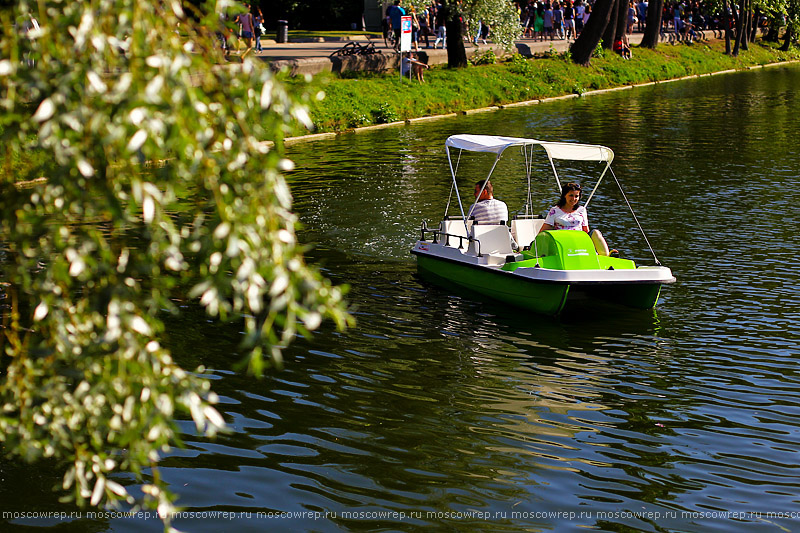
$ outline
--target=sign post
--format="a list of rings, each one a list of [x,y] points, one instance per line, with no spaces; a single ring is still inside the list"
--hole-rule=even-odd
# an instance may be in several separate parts
[[[403,53],[408,53],[410,61],[412,29],[412,16],[402,16],[401,19],[400,49],[400,67],[401,77],[402,79],[403,57]],[[409,80],[411,78],[411,65],[409,61]]]

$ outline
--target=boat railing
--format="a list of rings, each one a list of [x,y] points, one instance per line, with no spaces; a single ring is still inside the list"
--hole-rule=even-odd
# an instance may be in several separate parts
[[[441,237],[446,237],[444,245],[448,246],[450,238],[459,238],[459,244],[458,248],[460,249],[464,248],[464,241],[471,242],[469,241],[475,240],[471,237],[463,235],[445,232],[437,228],[428,228],[424,225],[421,229],[421,240],[426,241],[426,234],[431,234],[432,236],[431,242],[438,244]]]

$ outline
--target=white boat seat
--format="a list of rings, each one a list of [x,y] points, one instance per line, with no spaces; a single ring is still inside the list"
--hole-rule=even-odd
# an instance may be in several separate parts
[[[470,244],[470,253],[477,255],[479,251],[481,255],[494,254],[509,255],[514,254],[512,247],[511,235],[508,226],[504,224],[492,225],[474,224],[471,231],[474,239],[480,243],[480,247],[475,243]]]
[[[522,218],[512,220],[511,227],[511,232],[514,239],[520,248],[521,249],[530,246],[546,220],[539,218]]]
[[[447,219],[443,220],[440,226],[441,232],[449,235],[444,235],[440,237],[441,242],[447,246],[463,250],[467,249],[469,243],[467,229],[471,229],[474,220],[467,220],[467,225],[466,229],[463,219],[459,218]],[[461,236],[465,238],[461,239],[454,236]]]

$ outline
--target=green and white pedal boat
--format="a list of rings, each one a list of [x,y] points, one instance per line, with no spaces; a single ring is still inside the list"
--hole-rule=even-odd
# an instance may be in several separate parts
[[[614,156],[612,149],[602,146],[508,137],[464,134],[449,137],[445,144],[456,196],[461,216],[445,216],[437,228],[430,228],[423,222],[420,238],[410,252],[416,256],[419,274],[426,279],[446,287],[456,286],[472,293],[546,315],[559,315],[571,300],[593,298],[642,309],[654,308],[663,285],[675,282],[671,270],[661,265],[645,237],[655,262],[652,266],[638,266],[631,260],[611,256],[602,235],[596,230],[590,235],[583,231],[565,230],[540,231],[545,219],[532,214],[531,189],[531,157],[540,147],[549,160],[559,192],[562,186],[553,160],[590,161],[606,164],[585,205],[589,203],[603,178],[609,170]],[[509,226],[506,221],[499,224],[479,224],[467,218],[459,191],[452,154],[457,151],[460,161],[461,151],[484,152],[495,156],[487,179],[491,177],[503,152],[512,147],[519,148],[525,159],[528,191],[524,214],[515,216]],[[513,249],[512,236],[519,248]]]

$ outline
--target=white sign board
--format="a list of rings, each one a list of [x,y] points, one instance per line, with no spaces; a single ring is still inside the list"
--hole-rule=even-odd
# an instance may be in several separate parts
[[[400,52],[411,52],[412,24],[412,16],[402,16],[401,19],[400,50]]]

